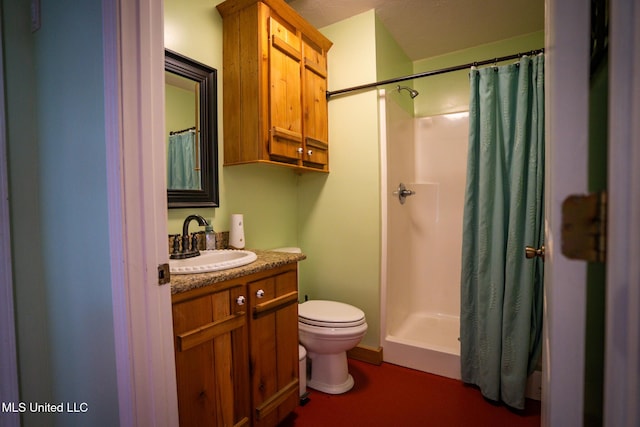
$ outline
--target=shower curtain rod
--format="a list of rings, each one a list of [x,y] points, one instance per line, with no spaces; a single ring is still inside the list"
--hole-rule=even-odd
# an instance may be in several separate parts
[[[473,66],[481,66],[518,58],[529,55],[533,56],[544,52],[544,49],[538,49],[527,52],[509,55],[486,60],[473,62],[466,64],[430,71],[415,74],[376,82],[352,87],[333,91],[327,91],[326,94],[327,100],[334,96],[379,86],[394,83],[425,77],[432,76],[465,69],[470,68]]]
[[[196,127],[194,126],[186,129],[174,131],[170,131],[170,135],[174,135],[187,132],[190,131],[195,131],[196,129]]]

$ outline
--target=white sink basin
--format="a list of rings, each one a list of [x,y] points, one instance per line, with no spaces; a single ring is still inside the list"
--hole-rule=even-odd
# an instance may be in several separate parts
[[[172,259],[169,261],[170,271],[173,274],[193,274],[210,272],[224,270],[249,264],[253,262],[257,259],[257,255],[253,252],[244,250],[205,250],[200,252],[200,256],[184,259]]]

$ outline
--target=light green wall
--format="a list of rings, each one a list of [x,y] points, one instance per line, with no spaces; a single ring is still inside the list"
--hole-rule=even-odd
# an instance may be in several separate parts
[[[222,81],[223,77],[222,54],[222,20],[215,6],[223,1],[217,0],[190,0],[187,8],[182,0],[164,0],[165,18],[165,47],[217,69],[218,73],[218,126],[220,186],[220,207],[203,209],[168,209],[168,225],[169,233],[181,233],[184,218],[192,213],[200,214],[209,220],[213,219],[213,224],[216,231],[229,230],[229,220],[232,213],[244,213],[246,246],[252,248],[265,249],[283,246],[293,246],[298,244],[296,210],[298,177],[292,170],[264,165],[248,165],[223,167],[223,146]],[[198,227],[193,222],[190,231],[198,231]]]
[[[186,129],[196,125],[196,120],[195,107],[196,97],[195,92],[184,89],[171,85],[165,85],[165,109],[166,115],[165,128],[167,136],[172,131]],[[168,144],[168,137],[166,143]]]
[[[5,47],[8,124],[9,178],[11,202],[11,224],[19,366],[20,398],[26,402],[86,402],[90,410],[82,415],[23,413],[23,426],[76,425],[114,426],[119,423],[117,392],[110,269],[106,174],[102,21],[102,1],[41,0],[42,28],[34,34],[30,33],[29,0],[3,1],[3,32]]]
[[[371,90],[329,100],[330,174],[325,176],[309,174],[300,177],[299,208],[300,245],[309,258],[300,264],[300,293],[312,299],[331,299],[355,305],[365,311],[369,328],[362,344],[377,346],[379,341],[379,288],[380,252],[379,161],[377,91]],[[335,44],[329,52],[328,62],[329,90],[376,81],[376,19],[373,11],[369,11],[320,30]]]
[[[414,88],[420,92],[419,96],[414,99],[415,116],[419,117],[463,111],[467,111],[469,97],[468,70],[461,70],[444,74],[422,78],[414,80]],[[542,48],[544,47],[544,30],[522,36],[458,51],[435,57],[415,61],[413,73],[420,73],[484,60]]]
[[[377,76],[376,81],[380,81],[413,74],[413,63],[400,47],[381,21],[376,17],[376,66]],[[413,100],[410,96],[399,97],[400,104],[404,109],[412,114],[414,109]],[[380,86],[379,89],[392,90],[396,90],[398,85],[407,86],[413,88],[413,79],[408,81]]]
[[[375,31],[376,67],[376,81],[390,79],[411,74],[413,66],[412,62],[395,40],[388,30],[375,14]],[[398,83],[388,85],[381,88],[395,88]],[[408,81],[400,84],[412,87],[412,81]]]

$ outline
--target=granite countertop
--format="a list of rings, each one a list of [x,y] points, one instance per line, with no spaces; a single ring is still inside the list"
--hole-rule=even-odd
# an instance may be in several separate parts
[[[257,254],[257,260],[249,264],[242,266],[225,270],[206,273],[190,274],[171,274],[171,291],[172,295],[207,286],[216,283],[274,268],[287,264],[300,261],[307,258],[303,253],[291,253],[271,251],[247,249]]]

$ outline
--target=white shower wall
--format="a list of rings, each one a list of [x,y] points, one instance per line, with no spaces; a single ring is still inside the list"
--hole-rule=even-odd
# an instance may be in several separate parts
[[[462,225],[468,132],[468,113],[463,113],[417,118],[402,109],[395,100],[400,94],[395,91],[388,91],[380,97],[383,192],[383,257],[382,324],[382,340],[385,360],[405,366],[459,379],[459,320]],[[401,181],[415,193],[402,206],[392,193]]]
[[[459,317],[462,228],[468,137],[468,113],[456,113],[415,119],[415,176],[414,185],[417,197],[409,207],[414,228],[412,237],[415,281],[418,293],[414,299],[417,310]]]
[[[382,321],[387,314],[387,324],[394,329],[406,318],[412,309],[410,296],[412,280],[412,268],[413,260],[407,256],[409,241],[403,237],[411,235],[412,226],[411,222],[410,211],[398,203],[397,199],[391,200],[391,194],[397,187],[400,182],[409,183],[415,174],[414,148],[414,121],[410,114],[402,109],[398,103],[390,100],[385,106],[385,97],[381,96],[381,123],[385,129],[381,134],[385,140],[381,142],[382,153],[386,153],[386,158],[381,163],[386,169],[387,179],[382,178],[387,189],[383,189],[382,201],[383,205],[382,217],[387,230],[386,234],[387,248],[382,250],[387,257],[387,262],[382,261],[381,265],[386,265],[387,271],[386,277],[394,277],[394,286],[382,301],[383,312]],[[398,95],[397,91],[390,91],[387,96],[391,98]],[[386,302],[386,313],[384,308]]]

